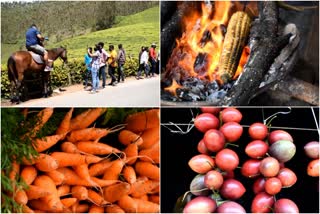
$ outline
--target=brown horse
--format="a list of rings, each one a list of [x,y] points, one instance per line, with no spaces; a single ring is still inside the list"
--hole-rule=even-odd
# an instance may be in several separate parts
[[[43,80],[44,95],[47,97],[48,95],[48,85],[50,74],[50,72],[44,71],[45,64],[39,64],[34,61],[31,54],[27,51],[17,51],[10,56],[7,63],[9,80],[11,84],[11,102],[15,102],[19,103],[20,99],[19,92],[23,85],[24,76],[26,72],[37,72],[42,74]],[[62,48],[56,48],[48,50],[48,59],[55,61],[59,57],[67,64],[67,49],[60,47]]]

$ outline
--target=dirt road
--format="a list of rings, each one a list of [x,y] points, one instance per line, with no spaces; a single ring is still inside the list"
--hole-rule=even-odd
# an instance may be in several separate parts
[[[84,90],[82,85],[67,87],[65,92],[55,93],[52,97],[46,98],[33,99],[16,105],[9,105],[12,107],[66,107],[94,107],[98,106],[113,107],[158,107],[160,104],[160,77],[155,77],[147,79],[137,80],[133,77],[126,79],[125,83],[120,83],[115,86],[108,86],[104,89],[100,89],[98,93],[94,94]],[[2,106],[7,106],[9,104],[2,103]]]

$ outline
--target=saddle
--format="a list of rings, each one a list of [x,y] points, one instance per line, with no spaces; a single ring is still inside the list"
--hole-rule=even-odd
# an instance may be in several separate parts
[[[45,62],[43,56],[42,56],[31,51],[28,52],[31,54],[31,55],[34,61],[38,64],[45,64]],[[53,60],[50,60],[49,58],[48,63],[50,64],[46,66],[44,70],[45,71],[51,71],[53,68]]]
[[[39,64],[44,64],[45,63],[44,60],[43,56],[42,56],[31,51],[28,52],[31,54],[34,61]]]

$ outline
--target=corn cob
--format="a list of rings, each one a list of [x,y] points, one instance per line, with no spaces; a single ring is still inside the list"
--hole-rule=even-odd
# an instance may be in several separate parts
[[[238,64],[249,33],[251,21],[250,17],[244,12],[240,11],[233,14],[230,20],[227,28],[227,32],[225,37],[223,46],[219,62],[219,69],[218,73],[221,80],[223,84],[231,80],[237,69]]]

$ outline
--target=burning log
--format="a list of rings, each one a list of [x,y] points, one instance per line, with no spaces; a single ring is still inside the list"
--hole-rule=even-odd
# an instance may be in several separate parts
[[[270,68],[274,60],[279,54],[281,50],[288,42],[291,35],[288,35],[280,37],[277,36],[278,30],[278,8],[276,2],[268,1],[264,1],[262,2],[258,2],[259,14],[259,19],[255,21],[251,29],[250,36],[250,47],[251,53],[243,73],[241,75],[233,87],[228,93],[226,97],[218,104],[222,105],[233,106],[246,105],[249,103],[250,99],[258,89],[266,73]]]

